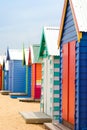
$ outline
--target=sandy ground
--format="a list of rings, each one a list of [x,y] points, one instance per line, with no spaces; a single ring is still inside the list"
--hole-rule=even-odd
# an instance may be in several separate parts
[[[27,112],[31,111],[35,112],[36,111],[40,111],[40,105],[39,103],[19,102],[19,100],[17,99],[12,99],[8,96],[2,95],[0,93],[0,130],[45,130],[43,125],[36,125],[30,124],[26,124],[24,119],[23,119],[19,113],[20,112],[22,111]]]

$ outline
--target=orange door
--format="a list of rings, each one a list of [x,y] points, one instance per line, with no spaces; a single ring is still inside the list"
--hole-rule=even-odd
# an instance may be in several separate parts
[[[74,120],[75,108],[75,41],[71,42],[69,44],[69,122],[73,124],[74,124]]]
[[[68,90],[69,92],[68,88],[69,90],[68,81],[68,70],[69,66],[68,61],[68,44],[64,44],[63,47],[63,64],[62,68],[63,66],[62,79],[62,117],[64,120],[68,120]]]
[[[41,72],[42,68],[41,63],[37,63],[39,64],[36,64],[36,80],[41,80],[42,73]]]
[[[62,88],[63,86],[62,91],[62,118],[68,122],[72,123],[73,124],[74,124],[74,120],[75,108],[75,41],[68,43],[63,45],[63,64],[62,79]]]

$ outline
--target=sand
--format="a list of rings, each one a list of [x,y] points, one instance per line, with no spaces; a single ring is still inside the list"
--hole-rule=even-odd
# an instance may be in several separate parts
[[[1,95],[0,93],[0,130],[44,130],[44,126],[42,125],[26,124],[24,119],[23,119],[19,113],[20,112],[22,111],[27,112],[31,111],[35,112],[40,111],[40,105],[39,103],[19,102],[19,100],[17,99],[11,99],[8,94],[8,96],[6,95]]]

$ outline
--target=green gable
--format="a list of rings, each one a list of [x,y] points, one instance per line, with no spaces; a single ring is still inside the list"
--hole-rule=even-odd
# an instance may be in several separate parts
[[[46,42],[44,30],[43,29],[42,35],[40,47],[39,54],[39,58],[43,58],[48,56],[48,52]]]

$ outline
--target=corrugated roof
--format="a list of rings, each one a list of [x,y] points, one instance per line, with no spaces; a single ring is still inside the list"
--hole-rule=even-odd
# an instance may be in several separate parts
[[[44,27],[44,30],[45,40],[48,52],[49,55],[59,55],[59,51],[57,45],[58,36],[59,32],[59,28],[57,27]]]
[[[22,49],[9,49],[9,52],[10,60],[22,60],[23,58],[23,54]]]
[[[40,59],[39,61],[38,59],[40,46],[41,45],[35,44],[31,45],[30,44],[31,57],[32,63],[41,63]]]
[[[78,26],[80,32],[87,32],[87,0],[70,0],[73,6],[74,11],[76,18]]]

